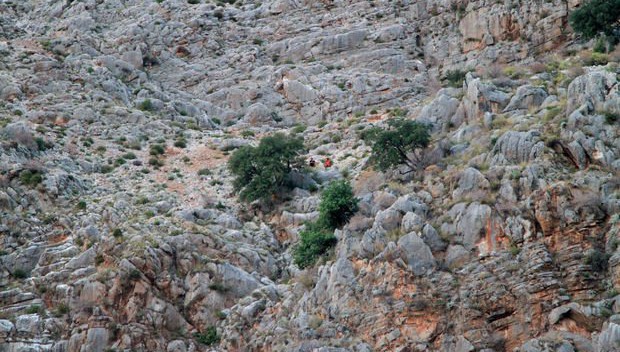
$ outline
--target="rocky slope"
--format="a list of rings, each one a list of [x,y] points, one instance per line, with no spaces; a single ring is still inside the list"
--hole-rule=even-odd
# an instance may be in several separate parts
[[[484,0],[366,1],[242,0],[221,2],[168,0],[0,1],[0,351],[322,351],[620,351],[620,216],[619,54],[593,55],[588,44],[575,41],[566,17],[581,1],[490,1]],[[300,134],[316,160],[330,154],[336,166],[328,170],[318,167],[311,180],[270,210],[237,202],[226,163],[230,151],[278,131]],[[292,263],[291,252],[303,223],[316,218],[320,186],[340,177],[352,179],[361,210],[337,235],[336,251],[313,269],[300,270]],[[367,165],[370,149],[359,133],[396,115],[428,122],[434,133],[425,171],[405,178],[397,172],[381,174]],[[448,73],[470,71],[462,81]],[[220,341],[206,345],[215,328]]]

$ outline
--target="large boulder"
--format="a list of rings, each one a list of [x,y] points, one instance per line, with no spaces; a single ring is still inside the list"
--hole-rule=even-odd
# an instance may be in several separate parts
[[[620,96],[618,92],[616,74],[611,72],[603,71],[593,71],[576,78],[569,84],[567,95],[567,115],[569,116],[576,110],[580,108],[586,112],[599,111],[616,108],[616,112],[620,112]]]
[[[522,132],[512,131],[508,131],[499,138],[495,144],[490,155],[492,165],[505,165],[531,161],[542,155],[544,148],[544,142],[541,141],[539,132],[535,131]]]
[[[400,238],[398,242],[398,245],[401,250],[403,258],[415,275],[422,275],[433,269],[435,266],[435,260],[428,245],[417,235],[415,233],[411,233]]]
[[[475,121],[481,119],[484,115],[485,112],[491,112],[498,113],[502,111],[508,103],[510,98],[508,94],[503,92],[491,83],[484,83],[478,78],[474,78],[471,74],[467,74],[465,83],[466,89],[466,94],[463,100],[463,104],[466,119],[470,121]]]
[[[454,199],[460,199],[464,198],[479,199],[487,195],[487,191],[490,186],[489,182],[483,174],[479,170],[469,167],[460,174],[457,189],[454,190],[452,195]]]
[[[513,96],[508,105],[504,110],[504,112],[509,112],[517,110],[528,110],[531,108],[536,108],[540,107],[545,100],[547,98],[548,94],[543,88],[529,85],[525,85],[518,88],[516,94]]]

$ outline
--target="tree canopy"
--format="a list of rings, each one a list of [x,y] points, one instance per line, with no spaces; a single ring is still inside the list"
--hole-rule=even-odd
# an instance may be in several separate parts
[[[346,224],[358,209],[358,199],[354,197],[352,188],[349,182],[345,180],[331,182],[329,185],[321,194],[321,202],[319,206],[320,220],[325,226],[333,229]]]
[[[260,199],[266,200],[286,185],[286,177],[293,171],[303,168],[303,161],[300,157],[304,150],[303,139],[287,136],[280,132],[262,139],[257,147],[245,146],[238,149],[234,152],[228,162],[228,168],[236,176],[232,184],[242,200],[251,201]]]
[[[384,171],[396,166],[404,164],[408,166],[409,172],[417,170],[421,163],[421,151],[428,146],[430,142],[430,135],[428,126],[420,122],[399,118],[388,121],[388,127],[384,129],[376,128],[366,133],[369,139],[373,142],[371,160],[379,170]]]
[[[596,36],[601,32],[607,35],[613,35],[615,30],[619,29],[620,13],[620,0],[592,0],[583,4],[570,15],[570,23],[574,30],[582,35],[586,38],[592,38]]]

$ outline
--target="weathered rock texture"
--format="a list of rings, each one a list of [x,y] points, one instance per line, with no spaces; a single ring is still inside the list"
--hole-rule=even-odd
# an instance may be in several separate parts
[[[580,1],[425,0],[421,1],[242,0],[221,2],[174,0],[0,1],[0,352],[207,351],[620,351],[620,218],[620,158],[618,64],[578,69],[579,56],[563,58],[564,53],[583,49],[567,26],[567,16]],[[225,162],[230,152],[277,131],[299,133],[316,161],[328,154],[336,162],[333,168],[290,178],[299,187],[270,209],[237,202]],[[319,187],[341,177],[351,178],[361,210],[336,234],[338,246],[312,269],[300,270],[290,259],[302,224],[318,218]],[[405,178],[396,172],[377,173],[367,163],[371,148],[358,135],[365,128],[382,125],[394,115],[430,123],[433,143],[425,155],[425,170]],[[454,70],[472,71],[462,80],[442,88],[442,77]],[[206,339],[214,328],[220,341]]]

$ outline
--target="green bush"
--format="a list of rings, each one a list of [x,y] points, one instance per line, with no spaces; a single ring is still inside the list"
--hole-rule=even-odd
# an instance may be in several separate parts
[[[422,160],[421,151],[429,145],[430,141],[430,135],[428,126],[419,122],[398,118],[389,121],[387,129],[371,131],[370,138],[375,141],[372,148],[372,154],[370,159],[379,170],[386,171],[392,167],[404,164],[410,168],[409,172],[417,170],[421,164]]]
[[[306,224],[304,230],[300,232],[300,241],[294,251],[294,262],[301,268],[305,268],[314,265],[318,259],[320,257],[325,254],[328,250],[336,245],[337,241],[332,230],[327,229],[318,222]]]
[[[29,277],[29,273],[23,269],[18,268],[13,271],[12,276],[18,279],[24,279],[28,277]]]
[[[178,139],[174,142],[174,146],[180,148],[186,148],[187,144],[186,140],[184,139]]]
[[[610,111],[607,111],[603,112],[603,115],[607,124],[614,124],[620,121],[620,114]]]
[[[44,310],[42,306],[32,304],[34,305],[30,305],[25,311],[26,314],[43,314],[44,312]]]
[[[157,144],[155,144],[150,146],[150,152],[149,150],[150,155],[156,156],[158,155],[162,155],[165,153],[165,149],[164,146]]]
[[[139,103],[138,108],[143,111],[150,111],[154,110],[154,107],[152,102],[150,99],[146,99]]]
[[[234,188],[239,194],[241,199],[247,201],[266,200],[280,190],[289,187],[286,183],[287,176],[293,171],[303,169],[304,161],[300,156],[304,150],[303,139],[292,137],[279,133],[263,138],[257,147],[249,146],[243,146],[234,152],[228,162],[228,167],[235,176],[233,183]]]
[[[593,271],[601,273],[606,271],[608,267],[608,263],[610,256],[609,254],[602,252],[598,250],[594,249],[594,250],[589,251],[585,258],[584,257],[584,262],[586,265],[590,265]]]
[[[602,32],[608,35],[613,35],[615,30],[619,27],[618,22],[620,19],[620,0],[592,0],[582,5],[570,15],[570,23],[574,30],[582,35],[586,38],[593,38]]]
[[[208,346],[213,345],[219,343],[220,339],[220,337],[217,332],[216,328],[213,326],[209,326],[204,332],[198,333],[194,333],[194,338],[200,343]]]
[[[467,72],[460,70],[456,69],[458,70],[448,70],[445,75],[444,79],[449,87],[459,88],[463,87],[463,83],[465,79],[466,75]]]
[[[24,170],[19,174],[19,179],[22,184],[26,186],[35,186],[41,183],[43,179],[41,173],[37,170]]]
[[[349,182],[345,180],[331,182],[329,185],[321,194],[321,202],[319,206],[320,220],[321,224],[331,229],[339,227],[347,223],[349,220],[358,209],[358,199],[354,197],[352,188]]]

